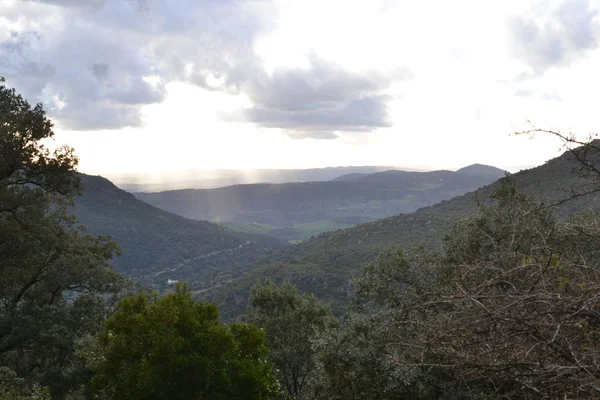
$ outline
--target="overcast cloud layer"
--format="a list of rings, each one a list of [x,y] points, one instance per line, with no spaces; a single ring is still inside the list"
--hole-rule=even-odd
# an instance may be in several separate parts
[[[160,150],[166,143],[148,145],[151,132],[173,135],[183,131],[177,141],[213,147],[249,139],[231,159],[271,145],[283,154],[280,164],[293,159],[301,139],[328,139],[319,143],[340,143],[336,146],[312,144],[309,151],[321,154],[319,163],[378,163],[379,157],[394,163],[396,147],[400,161],[418,158],[407,148],[437,143],[440,149],[426,153],[433,159],[448,157],[446,149],[454,141],[475,146],[507,134],[507,128],[525,118],[545,118],[535,122],[566,125],[570,120],[591,131],[597,121],[591,108],[598,86],[600,23],[600,0],[507,0],[499,3],[470,0],[413,2],[389,0],[348,2],[339,0],[63,0],[1,0],[0,5],[0,75],[32,102],[42,102],[62,133],[85,131],[88,139],[75,138],[82,148],[102,148],[102,138],[93,132],[115,132],[132,145],[144,144],[147,153]],[[205,116],[214,112],[217,123]],[[192,155],[178,159],[194,162]]]
[[[309,68],[283,68],[267,73],[254,49],[256,39],[267,34],[273,28],[269,21],[277,13],[271,1],[199,1],[185,0],[174,3],[163,0],[134,1],[130,0],[55,0],[35,1],[31,0],[3,6],[3,16],[16,27],[4,27],[0,43],[0,72],[32,101],[42,101],[50,113],[65,129],[82,130],[113,129],[140,125],[140,106],[162,102],[166,95],[165,84],[171,81],[184,81],[210,90],[247,95],[254,106],[224,115],[227,120],[252,122],[265,127],[284,128],[292,136],[334,137],[333,131],[365,131],[391,125],[383,92],[395,81],[410,78],[409,70],[399,69],[385,74],[380,71],[351,72],[315,54],[311,54]]]
[[[0,37],[0,72],[32,101],[41,101],[64,128],[76,130],[116,129],[140,125],[140,106],[162,102],[166,95],[165,84],[171,81],[185,81],[210,90],[247,95],[253,105],[247,109],[224,113],[224,120],[249,121],[264,127],[284,128],[291,136],[335,137],[333,131],[369,131],[375,128],[391,126],[385,92],[393,83],[412,78],[409,67],[394,66],[393,70],[351,72],[315,53],[310,53],[308,68],[279,68],[268,74],[255,50],[256,40],[272,31],[277,11],[274,2],[267,0],[185,0],[175,3],[163,0],[28,0],[2,3],[2,14],[9,23],[4,25]],[[528,15],[514,15],[507,19],[512,54],[531,68],[520,75],[523,79],[543,74],[552,67],[567,65],[597,46],[597,12],[587,0],[568,0],[554,7],[543,1]],[[383,1],[381,7],[393,7],[395,2]],[[521,89],[516,95],[524,95],[526,89]]]

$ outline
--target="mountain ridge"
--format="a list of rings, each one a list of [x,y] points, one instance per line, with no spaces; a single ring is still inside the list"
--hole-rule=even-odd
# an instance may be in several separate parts
[[[256,262],[246,273],[231,281],[217,291],[209,291],[205,297],[218,302],[226,318],[234,318],[243,310],[249,289],[254,283],[268,279],[293,282],[304,292],[314,293],[322,299],[331,303],[334,309],[338,309],[350,293],[350,280],[357,275],[361,265],[373,261],[380,252],[389,248],[410,248],[420,245],[431,247],[439,246],[443,235],[455,221],[475,211],[479,202],[487,203],[491,201],[490,196],[499,185],[498,181],[477,190],[440,203],[422,208],[412,213],[393,216],[334,232],[326,233],[307,241],[277,252]],[[549,204],[557,202],[570,195],[566,189],[586,182],[572,172],[578,166],[572,155],[568,152],[540,166],[511,175],[523,191]],[[562,218],[587,208],[600,208],[600,195],[596,194],[575,199],[556,207],[557,214]]]
[[[494,177],[498,179],[505,175],[507,171],[491,166],[483,164],[476,163],[463,167],[454,172],[460,173],[481,176],[485,176]]]
[[[72,212],[87,229],[91,233],[97,235],[108,235],[118,242],[122,250],[122,255],[113,260],[116,269],[137,281],[158,289],[165,289],[168,280],[178,280],[182,274],[171,274],[183,268],[196,271],[198,276],[194,281],[195,286],[201,285],[204,278],[208,284],[215,279],[222,280],[237,273],[237,269],[254,259],[286,244],[273,237],[236,232],[206,221],[194,221],[162,210],[136,199],[132,194],[120,189],[104,177],[79,174],[83,188],[83,194],[75,198],[75,205]]]
[[[231,223],[236,223],[239,230],[247,228],[248,223],[271,227],[267,233],[285,240],[307,239],[313,234],[375,220],[392,215],[411,212],[421,207],[454,197],[492,182],[494,178],[444,171],[419,172],[388,170],[369,174],[356,174],[331,181],[282,183],[278,184],[264,183],[237,185],[214,189],[188,189],[151,193],[134,193],[137,198],[155,206],[188,218]]]

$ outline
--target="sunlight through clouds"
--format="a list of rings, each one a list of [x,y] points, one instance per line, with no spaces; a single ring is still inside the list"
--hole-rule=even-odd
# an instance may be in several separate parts
[[[35,102],[42,101],[56,122],[57,140],[72,143],[82,158],[81,170],[105,174],[176,174],[181,170],[229,168],[303,168],[333,165],[388,165],[430,168],[454,168],[485,160],[508,170],[538,164],[558,154],[555,142],[544,140],[529,141],[510,136],[529,120],[540,126],[589,134],[600,125],[594,106],[599,84],[596,75],[600,66],[598,1],[547,0],[488,2],[469,0],[420,2],[383,0],[354,2],[305,0],[223,1],[186,1],[170,6],[163,0],[150,0],[144,8],[119,0],[101,0],[87,4],[45,0],[0,3],[0,74]],[[111,154],[111,165],[106,165],[101,154]]]

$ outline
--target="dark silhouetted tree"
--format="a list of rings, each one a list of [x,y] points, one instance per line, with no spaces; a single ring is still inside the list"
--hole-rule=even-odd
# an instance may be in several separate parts
[[[41,143],[53,137],[52,124],[46,117],[41,104],[33,107],[12,89],[4,86],[4,80],[0,80],[0,335],[0,365],[11,369],[28,383],[38,383],[51,387],[54,397],[60,397],[71,389],[89,380],[89,371],[81,364],[75,352],[101,328],[106,312],[107,294],[116,293],[121,287],[124,279],[113,270],[108,261],[117,251],[117,246],[107,238],[88,235],[67,212],[73,198],[80,190],[79,181],[75,173],[77,161],[72,149],[63,146],[52,153]]]

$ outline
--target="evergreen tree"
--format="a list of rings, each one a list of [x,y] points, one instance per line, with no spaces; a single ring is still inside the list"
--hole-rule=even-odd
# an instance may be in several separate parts
[[[107,295],[119,291],[124,281],[112,268],[108,261],[117,251],[117,245],[107,238],[88,235],[67,212],[74,196],[80,192],[79,181],[75,173],[77,160],[72,149],[63,146],[51,153],[42,143],[53,137],[52,124],[45,114],[41,104],[33,107],[0,79],[0,336],[0,365],[11,369],[29,384],[37,383],[51,387],[54,397],[61,397],[71,389],[89,381],[89,372],[76,356],[76,351],[84,346],[89,337],[100,329],[106,313]]]
[[[215,305],[195,302],[185,287],[178,285],[176,291],[161,298],[143,293],[123,299],[120,303],[117,310],[106,322],[104,330],[99,334],[94,356],[96,373],[94,380],[95,386],[110,399],[144,400],[231,399],[266,399],[279,394],[278,385],[267,357],[268,350],[264,343],[264,331],[252,325],[237,323],[228,327],[218,321],[218,310]]]
[[[310,398],[310,386],[315,380],[315,352],[313,348],[313,341],[323,333],[335,325],[335,321],[331,315],[328,308],[323,305],[312,295],[301,295],[291,283],[285,283],[279,286],[269,281],[264,284],[259,284],[253,287],[250,299],[250,307],[246,315],[248,321],[264,329],[267,333],[266,342],[270,350],[269,357],[277,369],[280,382],[291,398],[298,399]]]

